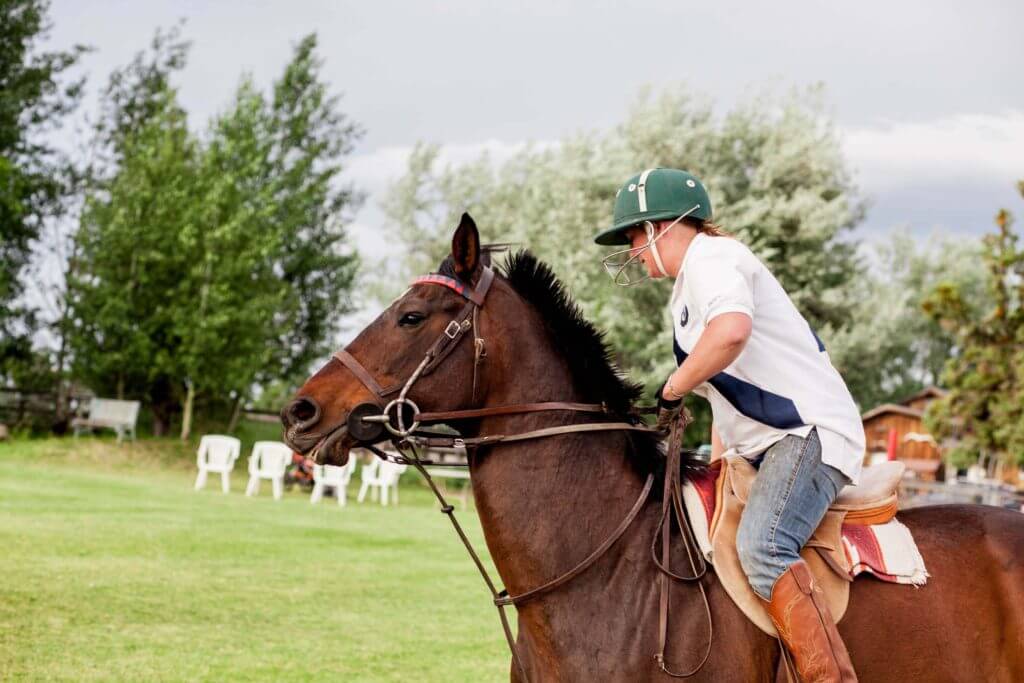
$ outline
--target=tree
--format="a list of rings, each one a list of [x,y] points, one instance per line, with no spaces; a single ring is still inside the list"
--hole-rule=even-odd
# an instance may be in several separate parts
[[[987,455],[1011,465],[1024,464],[1024,249],[1018,244],[1019,236],[1012,230],[1013,216],[1005,208],[996,215],[997,232],[985,237],[982,255],[987,271],[987,305],[981,312],[972,307],[956,283],[942,282],[924,303],[924,309],[932,319],[951,331],[956,341],[956,354],[947,362],[942,379],[949,391],[948,395],[929,405],[925,417],[927,428],[939,438],[956,438],[957,442],[949,455],[955,464],[964,465]],[[1023,180],[1017,187],[1024,197]]]
[[[199,302],[199,310],[181,309],[180,334],[188,347],[178,360],[189,365],[181,371],[189,378],[181,436],[187,436],[193,398],[198,390],[231,392],[235,413],[256,382],[293,381],[308,374],[309,364],[332,346],[340,317],[351,310],[350,294],[358,262],[353,252],[344,248],[346,216],[360,199],[354,189],[339,181],[343,161],[361,131],[338,110],[338,100],[321,80],[315,34],[301,40],[281,79],[275,83],[270,106],[247,80],[240,86],[234,106],[216,121],[205,154],[203,187],[208,189],[199,204],[202,216],[193,243],[199,247],[189,281],[195,284],[190,300]]]
[[[46,17],[50,4],[44,0],[0,0],[0,13],[3,29],[0,33],[0,376],[18,372],[18,362],[36,369],[40,360],[31,345],[31,332],[35,325],[33,310],[18,301],[24,288],[20,276],[30,257],[32,244],[45,222],[59,212],[74,183],[76,169],[42,136],[60,125],[79,103],[83,84],[83,79],[66,79],[65,75],[87,48],[78,45],[67,51],[38,52],[38,46],[47,36],[49,28]]]
[[[233,403],[235,415],[255,383],[294,379],[331,341],[340,316],[349,310],[357,259],[344,245],[344,216],[358,199],[354,191],[338,181],[343,159],[360,131],[336,110],[337,102],[320,80],[313,35],[302,40],[269,102],[248,79],[243,79],[229,108],[213,120],[204,139],[192,135],[170,84],[172,73],[183,64],[187,46],[173,33],[157,35],[149,54],[140,54],[127,69],[116,72],[107,91],[112,102],[97,134],[107,154],[90,191],[79,234],[80,256],[73,278],[76,368],[95,387],[111,387],[150,399],[157,433],[166,429],[172,410],[182,409],[182,438],[189,437],[196,402]]]
[[[927,386],[938,384],[943,367],[955,344],[954,336],[925,314],[921,307],[925,299],[940,282],[954,282],[972,307],[980,306],[984,298],[985,269],[981,259],[980,242],[962,237],[933,235],[926,243],[905,233],[895,233],[889,241],[877,244],[866,259],[872,266],[848,284],[848,291],[855,303],[847,324],[837,329],[829,325],[820,331],[828,340],[831,360],[845,379],[857,403],[865,410],[882,403],[899,401]]]
[[[87,198],[76,237],[79,252],[68,282],[73,322],[68,336],[74,352],[73,374],[101,394],[142,398],[152,407],[156,435],[165,433],[178,398],[178,355],[181,340],[174,308],[188,293],[186,286],[191,253],[181,249],[181,233],[195,218],[194,200],[199,188],[197,181],[198,148],[172,90],[158,93],[148,120],[138,122],[138,129],[118,140],[119,167],[109,179],[95,180]]]
[[[759,97],[719,117],[710,106],[677,89],[653,98],[644,93],[621,125],[610,131],[572,135],[553,146],[527,146],[503,164],[486,157],[458,167],[441,167],[438,147],[419,145],[410,158],[407,174],[393,186],[383,205],[391,228],[406,248],[397,280],[431,269],[447,251],[445,237],[461,211],[470,209],[489,240],[519,242],[547,260],[568,286],[586,314],[605,330],[622,366],[653,390],[674,367],[667,307],[671,283],[659,282],[626,290],[613,286],[599,262],[604,253],[590,241],[593,234],[610,220],[614,192],[626,178],[644,168],[664,166],[688,169],[706,181],[717,221],[749,245],[768,265],[815,328],[841,329],[855,305],[846,288],[860,270],[855,243],[845,238],[862,214],[862,207],[850,181],[835,133],[827,120],[819,91],[792,94],[785,98]]]
[[[282,232],[279,274],[289,288],[287,305],[278,309],[279,319],[275,320],[276,335],[270,340],[272,355],[267,371],[256,373],[257,381],[287,380],[295,382],[308,375],[310,363],[326,354],[335,342],[341,317],[353,310],[351,294],[359,263],[356,253],[346,246],[346,224],[362,201],[362,195],[341,178],[345,159],[364,132],[339,110],[339,97],[331,94],[321,75],[322,63],[316,54],[317,36],[311,33],[298,43],[282,77],[274,85],[269,133],[272,142],[270,171],[279,204],[271,219]]]

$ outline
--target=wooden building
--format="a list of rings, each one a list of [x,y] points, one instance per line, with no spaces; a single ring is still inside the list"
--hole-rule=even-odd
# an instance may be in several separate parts
[[[938,445],[923,424],[923,414],[928,403],[944,395],[945,391],[933,386],[905,399],[897,404],[883,404],[863,413],[862,418],[865,433],[868,462],[875,458],[884,457],[888,450],[891,434],[895,433],[897,459],[905,461],[910,469],[923,478],[934,479],[942,463],[942,456]]]

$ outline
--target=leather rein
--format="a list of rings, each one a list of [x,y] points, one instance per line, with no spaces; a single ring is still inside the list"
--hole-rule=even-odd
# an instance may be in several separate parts
[[[442,495],[425,466],[439,464],[421,459],[416,445],[472,449],[493,444],[543,438],[565,434],[610,431],[661,432],[640,424],[639,411],[628,416],[631,421],[585,423],[538,429],[514,434],[498,434],[466,438],[449,436],[420,429],[421,425],[455,420],[550,411],[566,411],[597,414],[611,414],[605,405],[567,402],[540,402],[441,412],[423,412],[407,396],[414,383],[434,370],[453,352],[467,332],[472,330],[474,341],[473,398],[475,402],[479,365],[486,356],[486,342],[479,336],[477,315],[494,280],[494,271],[485,266],[476,286],[470,290],[460,281],[437,274],[417,278],[412,284],[436,284],[452,288],[466,299],[465,305],[451,321],[406,381],[383,387],[346,349],[339,350],[331,356],[347,368],[375,398],[352,409],[345,425],[354,439],[382,459],[413,466],[425,479],[491,592],[511,654],[524,680],[529,680],[517,650],[505,609],[538,597],[569,582],[592,566],[618,541],[642,510],[653,489],[655,474],[649,474],[638,498],[615,530],[589,555],[568,571],[540,586],[516,595],[497,588],[455,516],[453,508]],[[701,580],[707,571],[683,508],[680,481],[680,460],[682,437],[686,424],[682,418],[672,427],[660,519],[651,548],[653,561],[660,571],[659,651],[654,657],[662,671],[673,677],[689,677],[700,670],[710,655],[712,631],[710,608]],[[709,625],[708,650],[696,668],[685,674],[675,674],[665,666],[668,608],[668,583],[669,579],[698,583],[703,597]],[[689,576],[675,574],[669,569],[670,519],[673,510],[681,530],[693,574]],[[389,455],[373,445],[385,439],[385,430],[391,434],[391,441],[401,455]],[[655,551],[659,532],[663,543],[660,562]],[[399,396],[389,401],[387,397],[397,392]]]

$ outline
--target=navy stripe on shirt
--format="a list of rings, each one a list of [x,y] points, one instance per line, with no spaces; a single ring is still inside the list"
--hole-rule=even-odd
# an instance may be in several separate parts
[[[770,392],[724,372],[720,372],[707,380],[734,408],[747,417],[769,426],[781,429],[794,428],[805,424],[791,399]],[[678,366],[688,357],[688,353],[682,350],[677,341],[673,338],[673,349]]]
[[[808,322],[808,326],[815,340],[816,340],[819,352],[825,352],[826,349],[822,341],[814,330]]]

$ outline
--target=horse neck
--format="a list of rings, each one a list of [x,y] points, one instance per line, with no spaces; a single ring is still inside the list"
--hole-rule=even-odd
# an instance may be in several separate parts
[[[591,434],[568,435],[497,445],[472,458],[472,484],[489,551],[504,582],[512,594],[530,589],[564,573],[603,542],[626,515],[641,490],[644,481],[627,460],[629,445],[624,432],[603,432]],[[501,405],[546,401],[580,401],[589,399],[575,388],[566,363],[542,340],[523,339],[523,331],[518,331],[517,346],[532,350],[514,363],[514,375],[490,384],[485,405]],[[490,418],[480,423],[480,434],[513,433],[583,421],[606,421],[610,418],[579,413],[540,412],[523,415]]]

